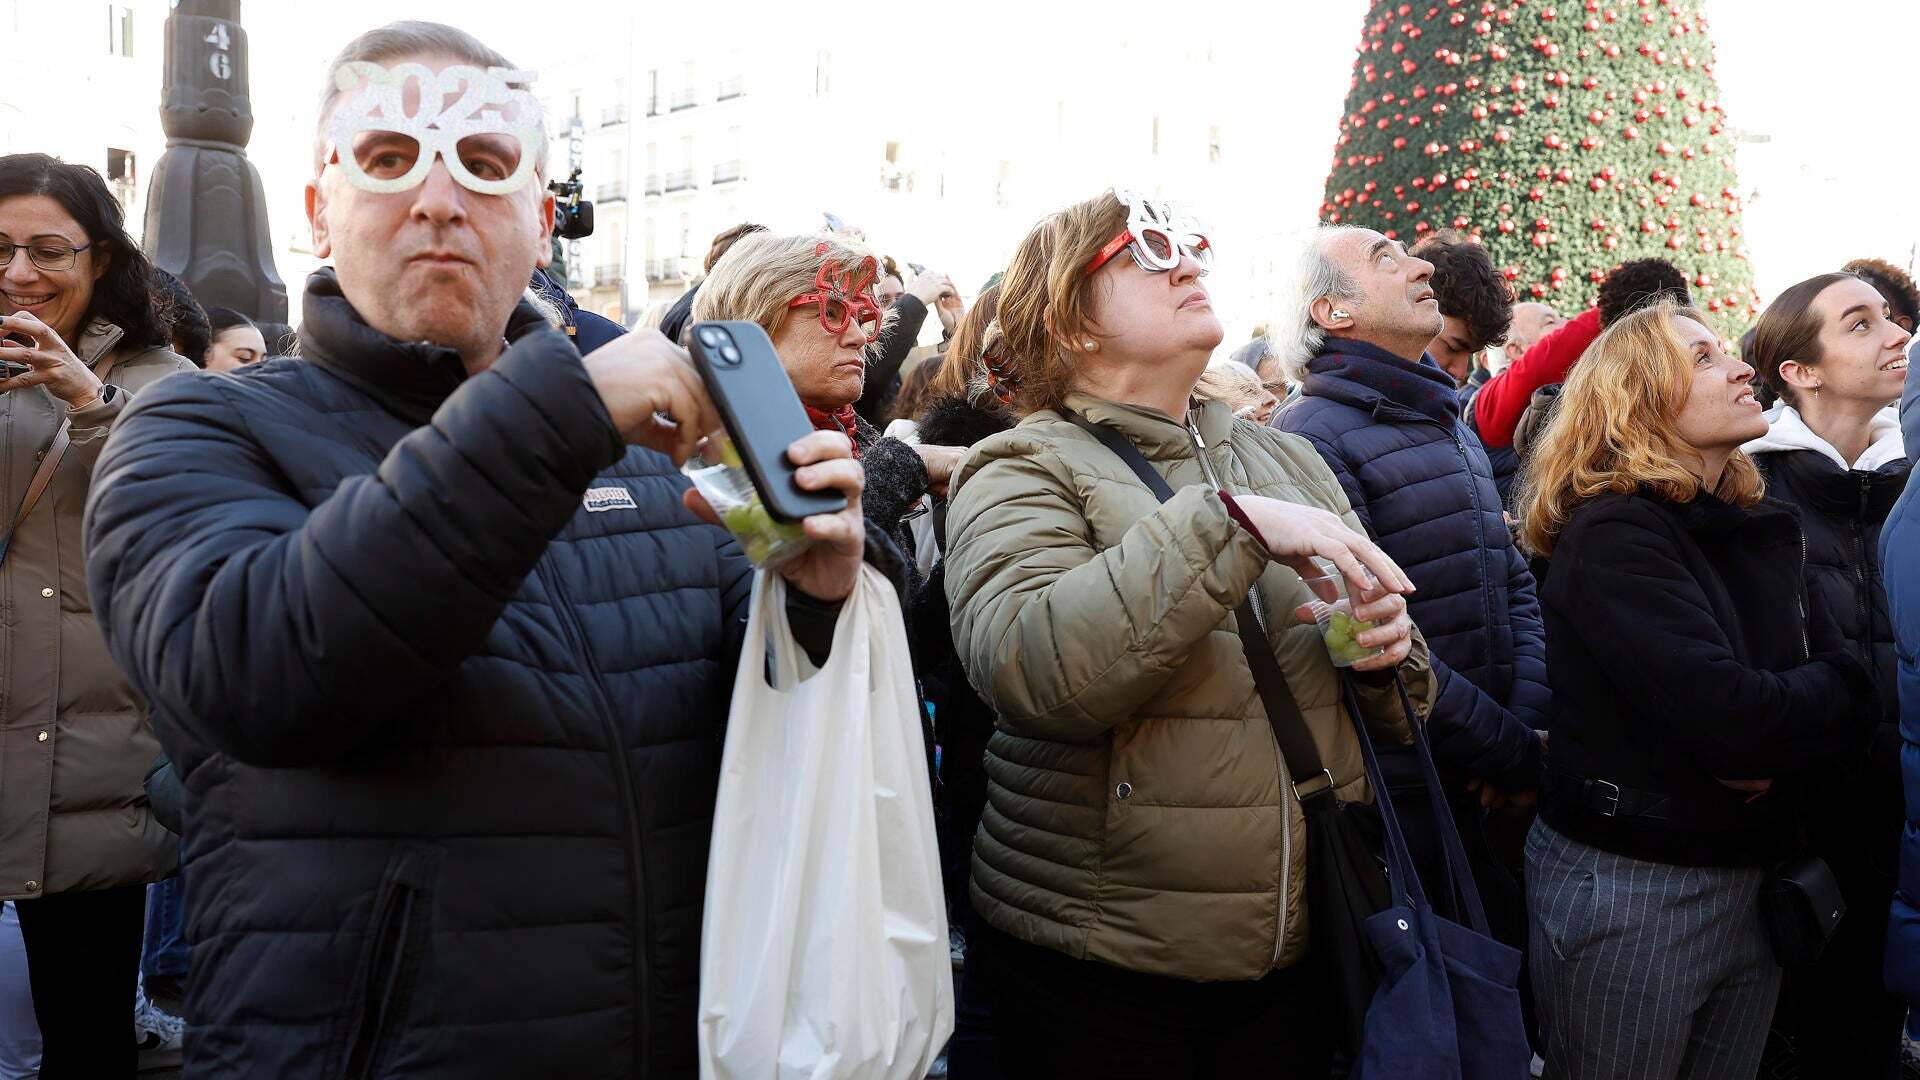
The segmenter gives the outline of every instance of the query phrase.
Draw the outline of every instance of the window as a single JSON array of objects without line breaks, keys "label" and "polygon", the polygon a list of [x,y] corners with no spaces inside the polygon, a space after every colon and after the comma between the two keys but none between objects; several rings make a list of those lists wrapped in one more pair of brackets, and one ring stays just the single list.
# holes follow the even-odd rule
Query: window
[{"label": "window", "polygon": [[1208,158],[1210,162],[1219,162],[1221,158],[1221,129],[1217,124],[1208,128]]},{"label": "window", "polygon": [[132,209],[137,181],[135,156],[133,152],[110,147],[107,151],[107,162],[106,177],[116,199],[124,209]]},{"label": "window", "polygon": [[680,215],[679,228],[679,254],[682,259],[690,257],[690,248],[692,232],[690,213],[684,212]]},{"label": "window", "polygon": [[816,75],[815,96],[823,96],[831,91],[831,51],[823,49],[818,51],[816,55]]},{"label": "window", "polygon": [[898,164],[898,159],[900,144],[896,141],[889,140],[885,144],[884,154],[885,160],[889,165]]},{"label": "window", "polygon": [[134,13],[129,6],[110,3],[108,15],[108,42],[110,55],[130,58],[134,56],[133,46],[134,36]]},{"label": "window", "polygon": [[107,179],[111,181],[131,183],[136,183],[136,158],[134,152],[110,147],[107,152]]}]

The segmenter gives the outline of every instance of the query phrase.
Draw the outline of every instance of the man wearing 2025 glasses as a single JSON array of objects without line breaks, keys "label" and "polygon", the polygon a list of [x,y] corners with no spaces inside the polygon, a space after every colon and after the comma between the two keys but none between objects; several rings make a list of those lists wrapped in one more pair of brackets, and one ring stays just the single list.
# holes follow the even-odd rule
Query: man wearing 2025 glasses
[{"label": "man wearing 2025 glasses", "polygon": [[[523,75],[480,42],[449,26],[402,22],[359,37],[334,61],[308,203],[316,252],[334,262],[308,282],[299,357],[252,366],[236,376],[184,377],[139,400],[101,460],[89,514],[90,578],[112,651],[153,706],[162,739],[184,774],[191,944],[187,1073],[195,1077],[419,1076],[691,1076],[702,892],[720,743],[742,631],[750,567],[673,468],[718,420],[683,352],[649,331],[616,338],[585,360],[520,294],[548,247],[552,208],[538,176],[545,138]],[[860,568],[860,471],[841,436],[818,432],[791,448],[803,488],[844,492],[849,509],[805,521],[816,548],[787,569],[795,634],[818,656]]]}]

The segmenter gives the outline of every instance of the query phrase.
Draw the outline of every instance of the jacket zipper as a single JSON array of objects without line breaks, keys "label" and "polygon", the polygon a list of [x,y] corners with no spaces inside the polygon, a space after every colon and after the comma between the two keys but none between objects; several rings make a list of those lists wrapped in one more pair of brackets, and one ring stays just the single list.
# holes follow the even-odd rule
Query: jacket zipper
[{"label": "jacket zipper", "polygon": [[587,637],[558,579],[547,571],[544,561],[536,565],[536,573],[553,598],[553,605],[565,632],[580,658],[602,720],[612,754],[628,833],[628,853],[630,884],[634,892],[635,936],[634,950],[636,1001],[635,1009],[636,1049],[636,1077],[650,1076],[650,1047],[647,1028],[650,1009],[648,951],[650,938],[646,910],[646,896],[638,809],[625,745],[619,734],[610,696],[587,648]]},{"label": "jacket zipper", "polygon": [[376,1075],[384,1049],[400,1019],[411,991],[407,972],[416,890],[396,881],[384,893],[371,921],[377,935],[371,951],[368,977],[359,1017],[342,1073],[349,1080],[359,1080]]},{"label": "jacket zipper", "polygon": [[1802,643],[1801,662],[1807,662],[1810,658],[1810,644],[1807,627],[1808,611],[1806,596],[1807,585],[1806,578],[1808,563],[1808,542],[1804,528],[1799,528],[1801,554],[1800,565],[1800,586],[1796,596],[1799,613],[1800,632]]},{"label": "jacket zipper", "polygon": [[[1291,827],[1285,813],[1286,794],[1293,787],[1279,742],[1269,722],[1268,733],[1274,745],[1277,777],[1282,795],[1282,807],[1280,889],[1276,910],[1276,929],[1271,964],[1276,968],[1281,958],[1285,938],[1287,911],[1290,893],[1291,849]],[[1207,455],[1207,448],[1189,410],[1186,419],[1186,427],[1203,472],[1215,492],[1224,490]],[[1258,624],[1264,634],[1267,629],[1264,609],[1257,582],[1249,588],[1249,598]]]},{"label": "jacket zipper", "polygon": [[1856,600],[1859,611],[1861,632],[1860,651],[1867,668],[1878,678],[1877,656],[1874,646],[1874,625],[1870,587],[1867,570],[1869,564],[1863,523],[1868,515],[1872,474],[1861,471],[1859,475],[1859,504],[1857,514],[1851,522],[1855,543]]}]

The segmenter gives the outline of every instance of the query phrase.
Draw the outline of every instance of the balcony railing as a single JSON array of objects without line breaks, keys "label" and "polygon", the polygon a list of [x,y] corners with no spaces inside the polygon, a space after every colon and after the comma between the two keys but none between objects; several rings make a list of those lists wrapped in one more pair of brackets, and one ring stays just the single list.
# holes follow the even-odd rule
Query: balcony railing
[{"label": "balcony railing", "polygon": [[665,110],[663,100],[657,95],[648,98],[647,112],[646,115],[650,117],[661,115]]},{"label": "balcony railing", "polygon": [[628,106],[624,103],[603,109],[601,115],[601,126],[605,127],[627,122],[629,117]]},{"label": "balcony railing", "polygon": [[674,171],[666,175],[664,185],[665,191],[671,193],[696,188],[694,169],[689,168]]},{"label": "balcony railing", "polygon": [[621,268],[617,266],[601,266],[596,268],[594,276],[594,282],[596,286],[618,286],[623,279]]},{"label": "balcony railing", "polygon": [[679,111],[693,107],[698,103],[696,88],[685,88],[672,93],[669,98],[669,105],[670,111]]},{"label": "balcony railing", "polygon": [[662,282],[677,281],[682,278],[682,259],[676,257],[650,260],[647,266],[647,277],[650,282]]},{"label": "balcony railing", "polygon": [[724,101],[742,96],[744,92],[744,78],[740,75],[721,80],[716,86],[715,101]]},{"label": "balcony railing", "polygon": [[712,183],[716,185],[738,181],[742,179],[742,164],[738,159],[731,161],[719,163],[714,166],[712,178]]},{"label": "balcony railing", "polygon": [[600,184],[597,189],[596,194],[597,201],[604,203],[620,201],[624,201],[627,197],[627,184],[623,179]]},{"label": "balcony railing", "polygon": [[662,194],[664,190],[662,176],[658,173],[651,173],[646,176],[644,194],[649,196]]}]

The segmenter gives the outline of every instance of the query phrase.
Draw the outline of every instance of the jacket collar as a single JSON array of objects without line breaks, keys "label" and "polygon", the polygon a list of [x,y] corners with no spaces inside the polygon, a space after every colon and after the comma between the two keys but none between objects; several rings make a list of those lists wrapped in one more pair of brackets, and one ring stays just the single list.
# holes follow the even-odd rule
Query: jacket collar
[{"label": "jacket collar", "polygon": [[1768,434],[1743,445],[1742,450],[1751,455],[1800,450],[1816,452],[1843,471],[1850,470],[1872,472],[1897,461],[1905,461],[1906,455],[1897,408],[1890,406],[1874,416],[1870,422],[1868,448],[1858,461],[1849,464],[1834,447],[1811,429],[1793,406],[1783,406],[1771,420]]},{"label": "jacket collar", "polygon": [[102,318],[95,318],[83,329],[74,351],[77,358],[90,367],[96,366],[125,336],[125,332],[119,327]]},{"label": "jacket collar", "polygon": [[[1194,451],[1186,426],[1186,418],[1175,419],[1143,406],[1114,402],[1076,391],[1066,395],[1065,406],[1090,422],[1116,430],[1130,441],[1150,460],[1185,459],[1193,456]],[[1191,405],[1189,413],[1208,448],[1227,442],[1233,426],[1233,412],[1223,403],[1210,401]]]},{"label": "jacket collar", "polygon": [[1680,524],[1691,533],[1702,538],[1740,537],[1743,544],[1754,546],[1770,541],[1784,541],[1790,538],[1797,544],[1800,533],[1798,511],[1789,504],[1767,498],[1750,507],[1739,507],[1703,491],[1686,503],[1673,502],[1643,487],[1640,494],[1667,507]]},{"label": "jacket collar", "polygon": [[1328,338],[1308,365],[1302,388],[1303,395],[1329,398],[1380,416],[1411,412],[1452,428],[1460,416],[1458,389],[1452,379],[1424,354],[1418,362],[1408,361],[1372,343],[1348,339]]},{"label": "jacket collar", "polygon": [[[396,415],[419,425],[427,422],[438,407],[466,378],[466,370],[457,350],[429,342],[400,342],[370,327],[344,297],[334,270],[326,266],[309,276],[299,331],[301,356],[367,393]],[[509,317],[505,338],[514,342],[528,333],[550,328],[545,316],[523,297]]]}]

